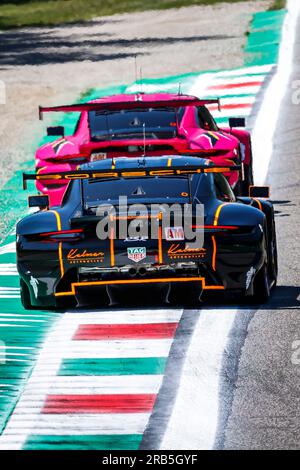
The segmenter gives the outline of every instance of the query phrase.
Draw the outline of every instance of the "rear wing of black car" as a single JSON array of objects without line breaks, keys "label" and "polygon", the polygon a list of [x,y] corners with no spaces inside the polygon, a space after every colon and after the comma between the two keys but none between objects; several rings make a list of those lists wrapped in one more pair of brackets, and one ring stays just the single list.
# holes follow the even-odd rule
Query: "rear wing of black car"
[{"label": "rear wing of black car", "polygon": [[201,99],[194,97],[180,95],[176,98],[171,99],[150,101],[151,100],[143,100],[144,95],[140,95],[141,98],[133,101],[105,102],[94,102],[82,103],[67,105],[63,105],[51,107],[47,107],[39,106],[39,119],[43,120],[43,114],[47,112],[72,112],[95,111],[111,111],[136,109],[161,108],[169,107],[172,108],[178,108],[190,106],[203,106],[217,103],[220,111],[221,109],[220,99]]},{"label": "rear wing of black car", "polygon": [[141,166],[129,168],[90,170],[77,170],[64,172],[36,173],[23,173],[23,189],[27,189],[27,181],[32,180],[36,180],[40,181],[45,180],[65,180],[70,181],[76,179],[85,179],[126,178],[153,177],[156,176],[187,176],[195,174],[208,173],[225,173],[233,171],[239,171],[242,167],[239,165],[228,166],[206,165],[185,165],[167,168],[161,166],[145,167]]}]

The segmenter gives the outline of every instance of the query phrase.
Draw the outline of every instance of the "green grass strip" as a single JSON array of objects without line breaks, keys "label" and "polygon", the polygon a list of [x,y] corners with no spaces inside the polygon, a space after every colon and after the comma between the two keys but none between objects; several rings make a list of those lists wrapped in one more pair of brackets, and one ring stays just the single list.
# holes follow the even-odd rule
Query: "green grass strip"
[{"label": "green grass strip", "polygon": [[[120,13],[151,10],[161,10],[186,6],[197,5],[211,5],[219,3],[220,0],[162,0],[154,2],[151,0],[101,0],[103,1],[95,0],[47,0],[8,0],[1,2],[0,9],[0,28],[6,29],[21,26],[30,26],[53,25],[65,23],[74,23],[91,19],[95,17],[105,16]],[[230,3],[234,3],[247,0],[222,0]]]}]

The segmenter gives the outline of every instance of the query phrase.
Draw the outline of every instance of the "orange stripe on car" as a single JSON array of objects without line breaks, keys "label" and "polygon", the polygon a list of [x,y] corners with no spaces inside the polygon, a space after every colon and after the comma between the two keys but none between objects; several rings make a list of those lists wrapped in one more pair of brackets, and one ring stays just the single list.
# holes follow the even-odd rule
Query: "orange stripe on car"
[{"label": "orange stripe on car", "polygon": [[43,170],[47,168],[48,167],[41,167],[37,169],[36,173],[38,174]]},{"label": "orange stripe on car", "polygon": [[163,227],[159,226],[158,231],[158,260],[159,264],[161,264],[163,263],[162,246],[162,228]]},{"label": "orange stripe on car", "polygon": [[212,262],[212,267],[215,272],[216,270],[216,262],[217,246],[216,241],[214,236],[212,236],[213,249]]},{"label": "orange stripe on car", "polygon": [[[110,231],[110,251],[111,267],[114,267],[115,265],[115,261],[114,244],[114,238],[115,234],[114,232],[114,228],[115,227],[111,226]],[[110,216],[110,220],[112,223],[114,219],[113,216]]]},{"label": "orange stripe on car", "polygon": [[218,222],[220,214],[221,211],[224,206],[228,204],[224,203],[222,204],[220,204],[217,209],[215,213],[214,221],[213,225],[216,226],[218,225]]},{"label": "orange stripe on car", "polygon": [[263,208],[262,210],[262,204],[260,200],[255,198],[253,198],[253,201],[255,201],[260,211],[261,210],[262,212]]},{"label": "orange stripe on car", "polygon": [[218,136],[213,132],[210,131],[206,133],[210,135],[213,137],[217,140],[220,140],[220,137]]},{"label": "orange stripe on car", "polygon": [[159,283],[180,282],[194,282],[201,281],[203,290],[223,290],[226,288],[220,285],[210,286],[212,285],[207,286],[205,282],[205,278],[201,277],[187,277],[185,278],[167,278],[151,279],[121,280],[100,281],[80,282],[76,282],[71,284],[71,291],[65,292],[61,292],[55,293],[55,297],[75,295],[75,291],[76,287],[85,286],[89,287],[90,286],[118,285],[135,284]]},{"label": "orange stripe on car", "polygon": [[[64,269],[62,253],[62,242],[59,242],[58,248],[58,252],[60,268],[61,277],[63,277],[64,273]],[[57,224],[57,231],[61,231],[62,229],[60,216],[58,212],[54,210],[50,210],[49,212],[51,212],[55,215]]]},{"label": "orange stripe on car", "polygon": [[61,231],[61,221],[60,216],[58,212],[54,210],[53,210],[48,211],[54,213],[54,214],[56,218],[57,226],[57,230],[60,231]]}]

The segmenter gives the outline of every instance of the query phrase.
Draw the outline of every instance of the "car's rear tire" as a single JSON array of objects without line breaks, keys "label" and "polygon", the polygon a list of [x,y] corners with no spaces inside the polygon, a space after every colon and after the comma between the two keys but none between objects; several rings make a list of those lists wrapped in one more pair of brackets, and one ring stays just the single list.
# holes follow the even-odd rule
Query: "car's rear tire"
[{"label": "car's rear tire", "polygon": [[269,232],[270,236],[268,244],[268,264],[270,281],[272,282],[272,287],[276,286],[278,274],[278,263],[277,246],[276,233],[274,216],[274,212],[272,210],[272,218],[271,227],[269,228]]},{"label": "car's rear tire", "polygon": [[32,305],[31,300],[29,288],[23,279],[20,279],[20,288],[21,302],[25,310],[51,310],[51,307],[39,306]]},{"label": "car's rear tire", "polygon": [[269,272],[267,264],[265,262],[255,277],[253,287],[253,294],[252,298],[253,302],[259,304],[266,303],[270,298],[271,289],[270,288],[270,283]]},{"label": "car's rear tire", "polygon": [[31,303],[30,293],[29,289],[27,285],[23,279],[20,279],[20,288],[21,302],[25,310],[31,310],[34,308]]}]

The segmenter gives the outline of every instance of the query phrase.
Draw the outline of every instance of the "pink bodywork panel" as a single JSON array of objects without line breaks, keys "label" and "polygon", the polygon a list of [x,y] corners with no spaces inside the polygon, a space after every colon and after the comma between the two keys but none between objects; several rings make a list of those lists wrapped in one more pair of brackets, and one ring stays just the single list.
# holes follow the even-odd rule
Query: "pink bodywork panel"
[{"label": "pink bodywork panel", "polygon": [[[241,142],[245,148],[245,164],[249,164],[251,156],[250,134],[246,131],[237,129],[219,129],[213,132],[200,128],[196,118],[196,106],[187,106],[178,129],[178,136],[171,139],[152,139],[147,142],[158,149],[151,151],[151,156],[172,155],[190,150],[206,151],[205,156],[210,153],[212,161],[219,165],[234,164],[238,156],[238,150]],[[36,153],[36,170],[42,173],[58,172],[75,170],[79,165],[90,161],[91,152],[105,152],[108,158],[122,156],[135,157],[141,155],[141,152],[124,152],[124,146],[143,146],[143,139],[118,140],[101,142],[91,142],[88,123],[88,111],[82,111],[76,131],[73,136],[67,136],[41,146]],[[132,101],[139,105],[140,101],[161,101],[180,100],[182,95],[164,94],[157,93],[144,95],[116,95],[92,101],[91,103],[114,103]],[[49,194],[51,207],[60,204],[68,182],[45,181],[37,181],[37,188],[39,192]],[[231,172],[227,177],[231,186],[234,187],[238,180],[239,172]],[[182,96],[182,100],[189,98],[195,101],[195,97]],[[168,150],[158,148],[162,146],[169,146]],[[108,150],[113,145],[113,151]]]}]

